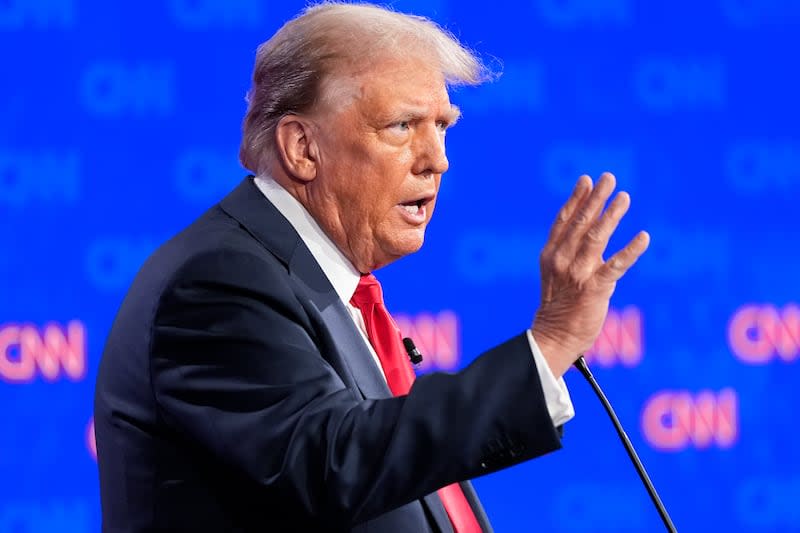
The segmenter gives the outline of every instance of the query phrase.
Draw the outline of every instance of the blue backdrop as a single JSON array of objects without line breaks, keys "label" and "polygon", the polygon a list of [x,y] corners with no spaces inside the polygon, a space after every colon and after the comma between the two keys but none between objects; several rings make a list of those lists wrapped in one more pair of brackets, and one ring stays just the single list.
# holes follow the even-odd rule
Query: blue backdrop
[{"label": "blue backdrop", "polygon": [[[641,228],[652,233],[652,248],[618,286],[606,326],[589,358],[681,531],[800,531],[800,432],[795,426],[800,393],[799,227],[800,141],[798,104],[800,4],[790,0],[735,0],[652,2],[629,0],[496,0],[489,3],[448,0],[397,0],[395,8],[433,17],[505,72],[497,82],[451,95],[465,116],[448,137],[450,165],[424,250],[381,271],[391,309],[427,355],[428,368],[455,369],[480,351],[528,327],[538,299],[537,256],[552,218],[579,174],[612,170],[634,202],[611,247],[615,249]],[[5,0],[0,2],[0,327],[0,532],[98,531],[99,503],[91,424],[94,379],[105,337],[128,285],[144,257],[223,195],[244,176],[236,161],[240,130],[255,47],[304,6],[300,1],[169,0],[121,3],[92,0]],[[497,531],[658,531],[658,518],[596,400],[578,373],[566,375],[578,415],[567,427],[562,452],[475,481]]]}]

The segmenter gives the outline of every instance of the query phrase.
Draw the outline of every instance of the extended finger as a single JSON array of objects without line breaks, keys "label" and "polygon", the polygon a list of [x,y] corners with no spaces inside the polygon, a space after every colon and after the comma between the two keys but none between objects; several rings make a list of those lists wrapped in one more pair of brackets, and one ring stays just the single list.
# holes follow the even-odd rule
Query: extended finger
[{"label": "extended finger", "polygon": [[598,269],[596,274],[602,281],[611,282],[615,282],[620,279],[645,251],[649,245],[650,237],[647,232],[641,231],[622,249],[615,254]]},{"label": "extended finger", "polygon": [[584,202],[586,198],[592,190],[593,186],[591,179],[588,175],[582,175],[578,180],[570,196],[565,204],[560,209],[550,231],[548,239],[548,243],[557,243],[578,207]]},{"label": "extended finger", "polygon": [[630,196],[624,191],[616,195],[605,211],[595,223],[589,228],[584,237],[581,245],[576,256],[576,261],[591,260],[601,258],[611,236],[630,207]]},{"label": "extended finger", "polygon": [[574,258],[580,246],[582,238],[597,218],[616,185],[615,177],[609,173],[604,173],[599,179],[590,195],[574,213],[563,233],[562,241],[559,245],[559,253],[569,258]]}]

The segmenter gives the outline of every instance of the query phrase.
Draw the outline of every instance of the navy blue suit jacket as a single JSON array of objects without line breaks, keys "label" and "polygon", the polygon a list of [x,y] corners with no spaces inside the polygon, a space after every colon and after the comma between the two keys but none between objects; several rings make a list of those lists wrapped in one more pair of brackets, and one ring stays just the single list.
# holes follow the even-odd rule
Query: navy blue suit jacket
[{"label": "navy blue suit jacket", "polygon": [[[408,396],[393,398],[346,308],[295,230],[258,190],[250,177],[216,206],[152,255],[138,274],[116,317],[100,364],[95,399],[95,421],[104,531],[341,531],[382,532],[453,531],[435,490],[445,485],[491,472],[559,448],[560,438],[549,417],[527,339],[522,334],[478,357],[469,367],[455,374],[435,373],[418,378]],[[491,528],[470,484],[461,484],[485,530]]]}]

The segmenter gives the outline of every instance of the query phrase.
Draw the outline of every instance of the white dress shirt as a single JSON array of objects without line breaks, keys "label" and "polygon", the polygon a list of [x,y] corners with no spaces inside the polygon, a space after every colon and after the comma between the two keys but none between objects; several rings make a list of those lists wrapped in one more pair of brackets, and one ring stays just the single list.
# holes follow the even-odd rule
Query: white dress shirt
[{"label": "white dress shirt", "polygon": [[[350,300],[358,285],[361,274],[322,230],[317,223],[300,203],[287,191],[270,177],[262,175],[255,178],[255,183],[259,189],[295,229],[317,262],[348,310],[375,362],[385,379],[379,359],[367,337],[365,324],[360,310],[350,304]],[[556,379],[546,362],[529,329],[527,335],[543,390],[549,414],[555,426],[560,426],[574,417],[574,409],[563,378]]]}]

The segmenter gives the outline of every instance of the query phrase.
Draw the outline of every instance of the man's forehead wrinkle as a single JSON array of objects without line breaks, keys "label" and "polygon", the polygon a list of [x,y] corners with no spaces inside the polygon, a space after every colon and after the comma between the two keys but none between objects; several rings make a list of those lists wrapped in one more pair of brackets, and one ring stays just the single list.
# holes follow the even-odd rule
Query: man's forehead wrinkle
[{"label": "man's forehead wrinkle", "polygon": [[443,119],[449,122],[453,122],[457,120],[458,114],[453,112],[452,108],[446,107],[441,113],[434,104],[427,106],[409,105],[401,102],[395,104],[388,108],[376,107],[366,112],[373,117],[383,121],[396,120],[408,120]]}]

